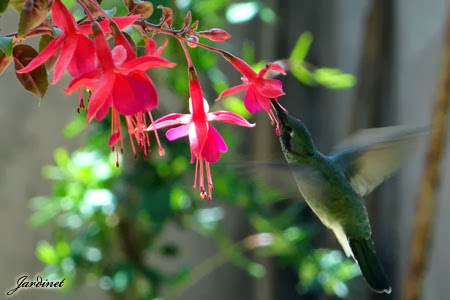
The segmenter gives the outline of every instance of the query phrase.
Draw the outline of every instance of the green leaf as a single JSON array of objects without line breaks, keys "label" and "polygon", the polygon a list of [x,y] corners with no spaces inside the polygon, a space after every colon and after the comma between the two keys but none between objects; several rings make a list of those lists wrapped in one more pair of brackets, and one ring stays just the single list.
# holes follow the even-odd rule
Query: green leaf
[{"label": "green leaf", "polygon": [[9,5],[13,7],[18,13],[20,13],[22,9],[23,8],[26,1],[27,0],[10,0],[9,3]]},{"label": "green leaf", "polygon": [[66,240],[59,240],[56,244],[56,250],[55,248],[58,257],[65,257],[69,256],[70,252],[70,246],[67,242]]},{"label": "green leaf", "polygon": [[41,24],[47,17],[47,15],[53,2],[52,0],[26,0],[26,1],[20,13],[19,25],[18,30],[18,35],[22,36],[26,34],[31,30]]},{"label": "green leaf", "polygon": [[0,37],[0,50],[4,53],[9,57],[13,56],[12,55],[13,47],[13,37],[9,37],[3,36],[4,37]]},{"label": "green leaf", "polygon": [[[31,72],[22,74],[16,73],[16,76],[25,89],[41,98],[44,97],[49,85],[48,80],[47,72],[44,65],[41,65]],[[33,59],[38,55],[37,51],[30,46],[26,45],[18,45],[13,48],[13,54],[15,66],[16,71],[21,69],[27,65]]]},{"label": "green leaf", "polygon": [[301,82],[308,85],[312,86],[316,84],[316,80],[315,79],[314,74],[305,67],[302,65],[298,65],[300,66],[292,67],[291,69],[291,73]]},{"label": "green leaf", "polygon": [[76,117],[63,128],[63,133],[64,137],[69,138],[73,138],[77,136],[86,129],[87,125],[87,123],[85,117],[85,113],[81,114],[81,111]]},{"label": "green leaf", "polygon": [[53,264],[57,263],[58,259],[58,257],[57,253],[52,245],[45,241],[40,241],[37,246],[36,249],[36,255],[39,260],[46,264]]},{"label": "green leaf", "polygon": [[260,10],[259,15],[262,21],[267,22],[265,23],[272,24],[276,22],[277,16],[275,12],[269,7],[264,7],[264,8]]},{"label": "green leaf", "polygon": [[355,85],[356,81],[355,77],[351,74],[343,73],[338,69],[330,68],[321,68],[316,70],[315,74],[315,78],[318,83],[326,87],[333,89],[346,89],[351,87]]},{"label": "green leaf", "polygon": [[301,67],[309,51],[313,38],[312,34],[309,32],[303,32],[305,33],[301,34],[297,41],[295,46],[291,53],[290,58],[291,63],[293,68]]},{"label": "green leaf", "polygon": [[70,158],[69,154],[67,150],[63,148],[57,148],[54,153],[54,159],[57,165],[62,168],[66,168],[69,162],[70,162]]},{"label": "green leaf", "polygon": [[8,6],[9,2],[9,0],[1,0],[0,3],[0,16],[5,12]]}]

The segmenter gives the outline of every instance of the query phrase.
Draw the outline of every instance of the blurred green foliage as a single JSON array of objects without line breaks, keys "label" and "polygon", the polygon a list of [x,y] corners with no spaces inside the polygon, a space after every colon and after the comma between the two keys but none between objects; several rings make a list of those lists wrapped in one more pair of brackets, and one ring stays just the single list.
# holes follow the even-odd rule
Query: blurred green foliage
[{"label": "blurred green foliage", "polygon": [[291,53],[289,60],[290,68],[291,73],[300,81],[305,84],[312,86],[316,86],[318,85],[333,89],[346,89],[355,85],[356,81],[355,77],[351,74],[343,73],[338,69],[332,68],[318,68],[311,65],[305,61],[305,59],[309,51],[313,38],[310,32],[304,32],[299,38]]},{"label": "blurred green foliage", "polygon": [[[51,240],[37,243],[36,256],[46,266],[44,271],[48,278],[65,278],[65,289],[72,289],[74,285],[95,284],[108,293],[111,299],[161,299],[163,289],[168,299],[175,298],[215,269],[228,262],[235,264],[254,277],[262,277],[265,273],[264,267],[252,260],[256,256],[274,257],[278,264],[292,268],[298,275],[300,293],[323,293],[345,297],[348,291],[347,282],[358,274],[358,268],[338,251],[312,248],[312,229],[310,224],[301,222],[300,216],[305,207],[301,201],[283,201],[283,193],[258,182],[248,176],[242,176],[235,169],[223,167],[229,163],[226,156],[212,169],[215,187],[215,203],[206,203],[190,188],[193,173],[188,146],[183,140],[165,144],[166,156],[159,157],[152,151],[148,161],[134,159],[127,148],[119,169],[114,166],[115,157],[106,146],[109,135],[109,120],[104,120],[89,137],[84,147],[72,153],[57,148],[54,155],[55,165],[43,167],[43,176],[53,182],[52,196],[34,198],[31,202],[32,214],[29,222],[36,227],[45,226],[51,230]],[[192,11],[194,20],[199,19],[201,29],[224,26],[225,18],[236,23],[247,21],[257,15],[271,15],[258,1],[230,5],[231,1],[178,0],[174,1],[152,1],[155,7],[160,4],[176,8],[173,15],[180,20],[188,10]],[[188,232],[195,232],[207,239],[214,240],[218,247],[217,253],[196,265],[181,265],[170,271],[152,261],[168,261],[176,259],[186,246],[180,243],[165,241],[162,237],[169,226]],[[190,51],[197,69],[203,77],[203,86],[211,85],[217,93],[228,86],[226,77],[217,67],[217,55],[197,48]],[[176,62],[178,67],[164,74],[164,82],[156,82],[159,87],[164,84],[179,95],[180,99],[187,99],[187,73],[183,56],[177,43],[170,43],[163,55]],[[352,83],[339,72],[322,69],[311,72],[304,68],[301,82],[312,82],[334,88],[344,88]],[[223,203],[242,211],[248,223],[248,232],[242,240],[234,241],[224,228],[224,220],[230,217]],[[299,67],[291,70],[296,77],[303,65],[312,39],[310,35],[302,35],[290,59],[297,62]],[[84,111],[62,130],[67,138],[75,137],[86,128]],[[220,129],[232,153],[242,141],[239,132],[225,126]],[[240,99],[230,96],[219,103],[227,109],[248,116]],[[253,9],[246,18],[238,18],[236,5],[246,5]],[[104,1],[105,7],[117,7],[117,14],[124,14],[122,1]],[[245,47],[243,55],[247,61],[254,64],[253,47]],[[158,10],[155,10],[154,20],[158,20]]]}]

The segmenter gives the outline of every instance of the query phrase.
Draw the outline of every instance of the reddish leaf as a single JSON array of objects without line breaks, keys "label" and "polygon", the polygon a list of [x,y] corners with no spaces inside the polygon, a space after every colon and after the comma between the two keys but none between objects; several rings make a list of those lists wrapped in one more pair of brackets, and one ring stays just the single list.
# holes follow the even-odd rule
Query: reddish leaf
[{"label": "reddish leaf", "polygon": [[153,11],[153,5],[151,2],[143,1],[141,2],[137,2],[134,6],[130,12],[134,15],[142,15],[143,18],[148,18],[152,15]]},{"label": "reddish leaf", "polygon": [[7,68],[11,62],[13,57],[5,55],[6,54],[1,51],[0,52],[0,76],[4,71]]},{"label": "reddish leaf", "polygon": [[172,27],[173,23],[173,12],[171,8],[162,6],[163,5],[159,5],[158,8],[162,10],[161,24],[164,25],[164,24],[169,27]]},{"label": "reddish leaf", "polygon": [[53,2],[53,0],[26,0],[25,4],[22,9],[20,15],[18,33],[21,37],[26,34],[31,30],[45,21],[48,13]]},{"label": "reddish leaf", "polygon": [[185,17],[183,28],[187,28],[191,23],[192,21],[192,15],[190,11],[188,11]]},{"label": "reddish leaf", "polygon": [[135,4],[133,0],[123,0],[124,4],[128,9],[129,12],[134,8]]},{"label": "reddish leaf", "polygon": [[199,24],[199,20],[197,20],[193,22],[190,28],[190,29],[194,31],[197,30]]},{"label": "reddish leaf", "polygon": [[[28,73],[20,74],[16,73],[17,78],[26,90],[36,95],[41,98],[45,95],[49,84],[48,81],[47,72],[44,65],[41,65],[34,70]],[[38,52],[30,46],[26,45],[19,45],[14,47],[13,52],[14,62],[15,66],[15,70],[21,69],[25,66],[34,58],[38,55]]]}]

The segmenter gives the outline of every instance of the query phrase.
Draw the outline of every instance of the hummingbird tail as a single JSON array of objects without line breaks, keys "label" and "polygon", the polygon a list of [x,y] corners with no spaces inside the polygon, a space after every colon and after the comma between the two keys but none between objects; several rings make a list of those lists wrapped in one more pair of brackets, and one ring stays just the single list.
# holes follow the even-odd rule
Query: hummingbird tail
[{"label": "hummingbird tail", "polygon": [[375,292],[382,293],[391,293],[391,287],[386,276],[384,271],[376,255],[374,248],[373,243],[371,239],[357,238],[349,238],[349,242],[354,258],[359,265],[363,275],[369,285]]}]

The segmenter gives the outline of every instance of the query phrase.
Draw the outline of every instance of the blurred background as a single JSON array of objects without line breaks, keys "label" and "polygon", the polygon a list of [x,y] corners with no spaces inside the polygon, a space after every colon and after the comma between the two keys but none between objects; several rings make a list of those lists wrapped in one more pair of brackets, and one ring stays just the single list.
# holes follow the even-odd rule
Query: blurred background
[{"label": "blurred background", "polygon": [[[191,189],[194,169],[189,163],[189,149],[185,140],[170,143],[163,137],[166,156],[160,157],[152,150],[148,160],[133,160],[131,149],[126,149],[120,169],[115,167],[115,160],[107,146],[109,123],[85,125],[83,113],[76,115],[77,99],[62,92],[70,78],[51,88],[41,103],[18,84],[11,65],[1,77],[0,88],[4,106],[0,111],[0,186],[3,208],[0,212],[0,285],[5,294],[22,274],[65,280],[64,291],[27,289],[15,295],[15,299],[256,299],[399,299],[406,273],[416,196],[424,160],[425,145],[421,145],[398,174],[366,198],[377,252],[393,285],[392,295],[378,295],[370,292],[354,263],[343,255],[334,237],[312,214],[302,201],[288,173],[280,174],[270,169],[246,167],[246,161],[284,162],[278,141],[266,115],[261,113],[249,117],[258,124],[253,130],[217,125],[231,148],[212,169],[215,190],[213,203],[205,202]],[[286,96],[279,99],[289,112],[305,121],[322,153],[329,153],[335,144],[358,129],[394,125],[429,126],[440,71],[444,31],[450,8],[449,0],[369,1],[234,1],[179,0],[151,2],[172,7],[179,25],[188,9],[200,23],[200,28],[221,27],[233,36],[222,47],[254,64],[288,58],[297,44],[306,54],[307,75],[290,74],[282,78]],[[450,226],[450,204],[449,200],[450,158],[446,150],[441,173],[437,207],[422,299],[445,299],[449,292],[450,243],[447,230]],[[203,88],[213,110],[224,108],[241,112],[243,107],[238,99],[232,97],[213,103],[219,90],[240,83],[240,76],[218,56],[199,49],[191,49],[194,63],[201,75]],[[160,115],[186,110],[187,82],[185,63],[177,43],[171,43],[163,54],[179,66],[175,71],[151,73],[160,92]],[[1,34],[16,31],[18,15],[10,8],[0,19]],[[123,3],[103,0],[105,7],[117,6],[119,15],[123,13]],[[156,10],[151,20],[159,20]]]}]

